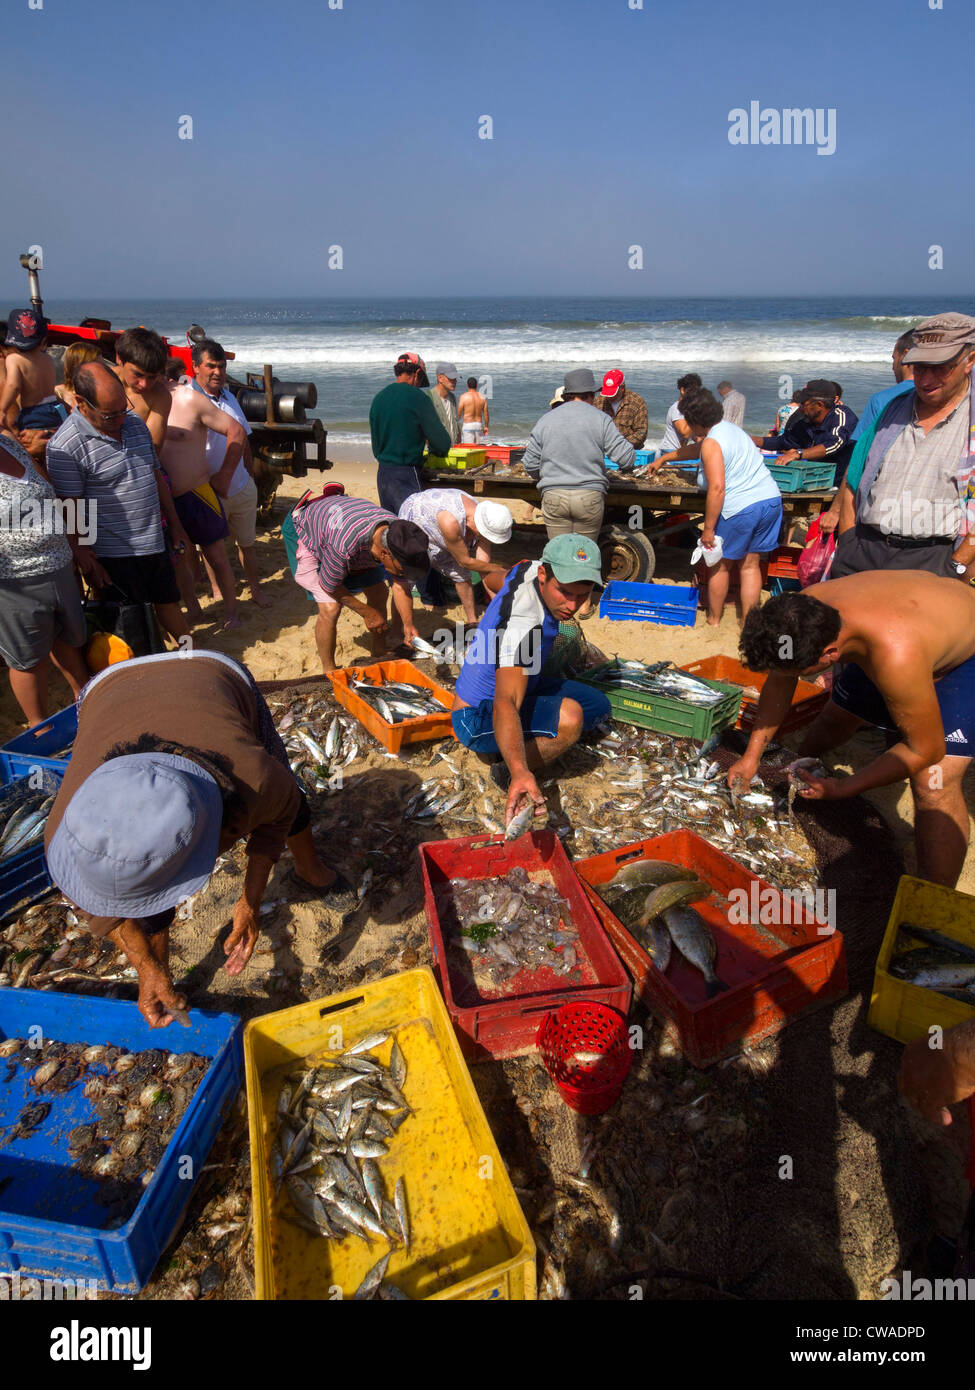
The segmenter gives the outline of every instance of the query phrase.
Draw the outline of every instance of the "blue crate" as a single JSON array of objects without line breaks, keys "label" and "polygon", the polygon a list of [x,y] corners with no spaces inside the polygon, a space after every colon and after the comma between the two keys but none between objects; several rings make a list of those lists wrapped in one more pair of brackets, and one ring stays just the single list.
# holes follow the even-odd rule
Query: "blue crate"
[{"label": "blue crate", "polygon": [[[179,1053],[190,1052],[213,1059],[134,1212],[123,1226],[106,1230],[107,1209],[92,1200],[98,1184],[72,1167],[66,1143],[70,1129],[95,1117],[79,1085],[63,1096],[46,1096],[53,1106],[41,1129],[0,1149],[0,1270],[47,1278],[95,1280],[102,1289],[135,1294],[144,1286],[177,1228],[228,1106],[239,1091],[243,1079],[242,1025],[235,1016],[193,1010],[190,1030],[174,1025],[163,1031],[149,1028],[134,1003],[41,991],[0,989],[0,1037],[29,1037],[28,1029],[41,1026],[45,1037],[67,1042],[109,1043],[135,1051],[158,1048]],[[26,1074],[19,1068],[14,1079],[0,1088],[0,1129],[11,1125],[26,1099]],[[181,1164],[194,1178],[180,1176]]]},{"label": "blue crate", "polygon": [[600,618],[654,622],[674,626],[694,626],[698,603],[698,587],[613,581],[603,591],[599,609]]},{"label": "blue crate", "polygon": [[771,576],[768,581],[768,587],[770,594],[774,596],[788,592],[796,592],[801,590],[801,585],[799,579],[777,576]]},{"label": "blue crate", "polygon": [[78,726],[77,707],[73,704],[50,718],[36,725],[0,746],[0,767],[9,774],[19,775],[28,773],[33,766],[54,766],[63,772],[67,768],[70,752],[66,758],[54,758],[52,755],[74,741]]},{"label": "blue crate", "polygon": [[[21,912],[48,893],[52,887],[52,881],[47,870],[43,844],[39,843],[0,863],[0,921]],[[6,804],[20,796],[29,778],[18,773],[11,774],[4,766],[0,767],[0,821],[4,820]],[[49,764],[39,765],[34,763],[31,776],[37,789],[55,793],[60,786],[63,774],[57,766]]]}]

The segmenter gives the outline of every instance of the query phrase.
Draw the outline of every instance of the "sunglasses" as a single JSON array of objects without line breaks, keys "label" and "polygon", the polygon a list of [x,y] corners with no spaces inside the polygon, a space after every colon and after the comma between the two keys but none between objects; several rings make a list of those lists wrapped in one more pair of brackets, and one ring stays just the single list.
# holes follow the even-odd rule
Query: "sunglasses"
[{"label": "sunglasses", "polygon": [[107,422],[124,418],[128,412],[128,407],[118,411],[103,411],[82,397],[78,397],[79,403],[85,405],[90,411],[101,419]]}]

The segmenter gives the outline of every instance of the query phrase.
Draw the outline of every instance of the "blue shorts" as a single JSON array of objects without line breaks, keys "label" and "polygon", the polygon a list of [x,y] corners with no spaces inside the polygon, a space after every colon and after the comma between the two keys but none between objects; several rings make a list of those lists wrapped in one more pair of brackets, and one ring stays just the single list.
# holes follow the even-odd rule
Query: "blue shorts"
[{"label": "blue shorts", "polygon": [[370,587],[388,582],[388,577],[383,565],[379,564],[365,570],[348,572],[342,582],[344,588],[351,593],[360,593]]},{"label": "blue shorts", "polygon": [[[560,710],[563,699],[574,699],[583,709],[583,729],[588,731],[611,714],[609,699],[601,692],[581,683],[572,681],[544,680],[525,697],[520,710],[521,722],[525,737],[555,738],[558,730]],[[499,753],[493,730],[493,701],[485,700],[475,705],[452,712],[452,724],[458,741],[479,754]]]},{"label": "blue shorts", "polygon": [[[975,756],[975,657],[971,657],[935,682],[935,689],[944,729],[947,755],[969,758]],[[896,735],[897,727],[880,692],[875,685],[855,663],[848,663],[843,665],[832,686],[832,700],[840,708],[856,715],[870,724]]]},{"label": "blue shorts", "polygon": [[720,518],[715,529],[716,535],[721,537],[723,549],[723,558],[729,560],[739,560],[752,553],[765,553],[774,550],[778,547],[783,515],[781,496],[752,504],[730,518]]}]

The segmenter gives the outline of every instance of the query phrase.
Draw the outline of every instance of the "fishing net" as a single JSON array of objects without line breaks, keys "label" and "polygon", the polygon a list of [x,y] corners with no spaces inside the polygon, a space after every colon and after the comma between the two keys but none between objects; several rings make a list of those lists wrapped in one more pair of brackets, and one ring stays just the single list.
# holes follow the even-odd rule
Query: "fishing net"
[{"label": "fishing net", "polygon": [[574,671],[578,671],[600,664],[608,658],[587,640],[579,624],[575,622],[559,623],[559,633],[551,652],[542,669],[543,677],[562,677]]}]

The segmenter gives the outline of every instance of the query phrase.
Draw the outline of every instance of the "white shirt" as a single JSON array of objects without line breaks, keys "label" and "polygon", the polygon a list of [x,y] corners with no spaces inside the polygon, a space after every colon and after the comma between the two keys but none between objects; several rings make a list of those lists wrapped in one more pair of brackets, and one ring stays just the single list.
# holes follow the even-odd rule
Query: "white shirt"
[{"label": "white shirt", "polygon": [[[211,477],[218,472],[224,462],[227,445],[227,437],[213,430],[207,429],[206,455],[208,468]],[[248,435],[252,432],[250,423],[246,419],[236,400],[226,387],[221,390],[220,396],[215,399],[207,393],[208,398],[224,412],[237,420]],[[246,488],[250,474],[242,458],[234,472],[227,494],[228,499]]]},{"label": "white shirt", "polygon": [[661,452],[670,452],[680,449],[685,442],[678,434],[674,426],[674,421],[678,419],[684,420],[679,408],[679,400],[673,403],[667,412],[665,432],[661,444]]}]

